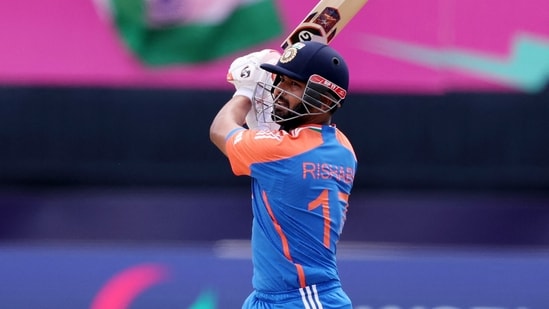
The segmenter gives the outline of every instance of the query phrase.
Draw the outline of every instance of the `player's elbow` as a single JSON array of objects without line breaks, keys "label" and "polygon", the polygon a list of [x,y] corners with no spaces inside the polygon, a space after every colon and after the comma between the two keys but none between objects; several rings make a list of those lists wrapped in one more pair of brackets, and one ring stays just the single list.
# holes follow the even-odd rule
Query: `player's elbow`
[{"label": "player's elbow", "polygon": [[215,144],[219,137],[219,133],[218,131],[216,122],[215,121],[211,123],[209,130],[209,135],[210,141],[214,144]]},{"label": "player's elbow", "polygon": [[219,124],[216,121],[212,122],[212,123],[210,127],[209,134],[210,141],[220,150],[225,154],[225,135],[220,128]]},{"label": "player's elbow", "polygon": [[219,135],[216,130],[215,125],[213,122],[210,127],[209,134],[210,141],[214,144],[216,144],[216,142],[219,137]]}]

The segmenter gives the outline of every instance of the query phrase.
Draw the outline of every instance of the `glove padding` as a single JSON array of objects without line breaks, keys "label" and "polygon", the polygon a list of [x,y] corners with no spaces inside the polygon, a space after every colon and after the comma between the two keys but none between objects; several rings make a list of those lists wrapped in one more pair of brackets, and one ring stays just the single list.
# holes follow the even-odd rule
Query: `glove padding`
[{"label": "glove padding", "polygon": [[[264,49],[235,59],[231,64],[227,74],[227,81],[233,84],[236,90],[233,96],[242,95],[248,97],[253,103],[253,97],[256,86],[258,82],[272,82],[272,74],[260,68],[260,65],[264,63],[276,64],[281,55],[278,51],[271,49]],[[261,129],[278,130],[280,126],[275,123],[267,123],[257,120],[264,119],[263,115],[256,115],[256,109],[252,108],[246,116],[246,124],[251,129]],[[270,112],[263,109],[258,109],[261,113]]]},{"label": "glove padding", "polygon": [[227,75],[227,81],[231,83],[235,86],[236,91],[233,96],[239,95],[243,95],[252,100],[253,95],[257,82],[264,81],[272,75],[272,74],[260,68],[260,64],[267,63],[275,64],[280,57],[280,53],[271,49],[265,49],[260,51],[251,53],[247,55],[238,58],[233,61],[230,66]]}]

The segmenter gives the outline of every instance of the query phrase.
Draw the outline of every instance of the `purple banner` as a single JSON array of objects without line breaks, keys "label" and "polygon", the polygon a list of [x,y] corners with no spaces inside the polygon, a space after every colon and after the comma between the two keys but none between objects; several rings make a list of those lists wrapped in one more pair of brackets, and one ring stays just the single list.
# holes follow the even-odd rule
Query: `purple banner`
[{"label": "purple banner", "polygon": [[[0,246],[0,307],[14,309],[48,308],[133,309],[158,308],[183,308],[194,309],[239,308],[251,289],[251,265],[247,241],[223,241],[211,246],[186,246],[178,243],[172,246],[119,244],[110,246],[97,244],[53,246]],[[522,249],[516,251],[497,249],[490,250],[381,247],[352,244],[342,244],[338,253],[343,286],[353,301],[354,309],[546,309],[549,303],[549,256],[548,252]]]}]

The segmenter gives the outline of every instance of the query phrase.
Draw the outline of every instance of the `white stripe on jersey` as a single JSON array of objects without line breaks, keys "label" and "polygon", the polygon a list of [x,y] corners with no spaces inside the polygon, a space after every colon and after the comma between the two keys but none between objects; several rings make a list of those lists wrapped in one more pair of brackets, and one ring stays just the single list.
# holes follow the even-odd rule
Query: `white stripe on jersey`
[{"label": "white stripe on jersey", "polygon": [[[304,288],[299,289],[305,309],[323,309],[323,307],[319,299],[318,292],[315,284],[311,286],[308,286]],[[312,291],[311,289],[312,286]]]}]

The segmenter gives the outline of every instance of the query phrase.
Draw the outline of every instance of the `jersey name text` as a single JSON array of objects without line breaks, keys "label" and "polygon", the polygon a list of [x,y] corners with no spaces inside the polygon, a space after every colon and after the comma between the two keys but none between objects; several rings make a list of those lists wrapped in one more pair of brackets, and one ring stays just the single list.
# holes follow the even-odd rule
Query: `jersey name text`
[{"label": "jersey name text", "polygon": [[353,182],[355,173],[354,169],[351,167],[347,167],[335,165],[327,163],[303,162],[302,166],[303,174],[303,180],[308,178],[325,180],[330,179],[335,179],[350,184]]}]

